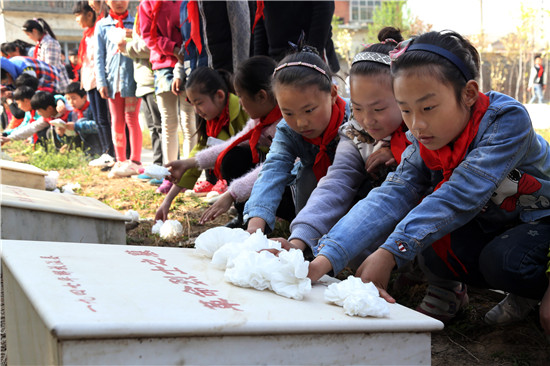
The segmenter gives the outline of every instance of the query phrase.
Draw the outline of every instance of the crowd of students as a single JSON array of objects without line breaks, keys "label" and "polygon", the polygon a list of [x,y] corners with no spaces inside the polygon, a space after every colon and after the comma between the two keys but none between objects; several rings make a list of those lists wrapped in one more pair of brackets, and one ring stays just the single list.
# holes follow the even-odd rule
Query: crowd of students
[{"label": "crowd of students", "polygon": [[[329,2],[283,2],[284,9],[262,1],[252,10],[249,2],[141,1],[135,19],[128,12],[128,1],[105,1],[111,10],[103,12],[101,1],[75,5],[76,20],[85,29],[78,55],[82,83],[64,84],[60,66],[34,50],[34,57],[12,56],[2,60],[2,82],[15,87],[12,98],[20,111],[21,126],[6,129],[1,143],[31,136],[54,124],[59,137],[74,129],[88,145],[93,143],[86,136],[96,134],[99,160],[112,166],[110,177],[140,175],[142,138],[137,116],[142,102],[153,137],[155,163],[167,166],[172,174],[158,188],[167,194],[155,218],[166,221],[174,196],[185,190],[221,192],[220,198],[202,214],[202,224],[235,207],[239,215],[226,225],[271,233],[277,217],[291,221],[289,238],[278,238],[286,249],[299,248],[310,261],[309,276],[314,282],[327,273],[336,274],[349,265],[363,281],[372,281],[387,301],[394,302],[387,288],[391,272],[416,262],[428,281],[427,293],[416,310],[448,323],[468,302],[467,285],[503,290],[509,294],[484,317],[488,324],[504,324],[523,319],[539,303],[541,328],[550,335],[549,235],[550,231],[550,159],[548,142],[535,133],[525,107],[511,97],[492,91],[483,94],[479,89],[480,60],[478,52],[467,39],[453,31],[434,31],[404,40],[399,30],[389,26],[379,31],[379,40],[355,56],[350,71],[350,100],[341,97],[333,78],[339,66],[331,56],[330,21],[335,4]],[[39,30],[26,24],[38,45],[51,43],[54,38],[48,26]],[[293,29],[279,26],[281,20],[293,25],[307,13],[312,17]],[[181,152],[177,138],[178,120],[182,125],[185,146]],[[318,12],[304,12],[307,7],[319,6]],[[202,170],[208,180],[197,182]],[[91,104],[92,120],[84,113]],[[280,44],[292,41],[292,50]],[[128,157],[126,128],[130,134]]]}]

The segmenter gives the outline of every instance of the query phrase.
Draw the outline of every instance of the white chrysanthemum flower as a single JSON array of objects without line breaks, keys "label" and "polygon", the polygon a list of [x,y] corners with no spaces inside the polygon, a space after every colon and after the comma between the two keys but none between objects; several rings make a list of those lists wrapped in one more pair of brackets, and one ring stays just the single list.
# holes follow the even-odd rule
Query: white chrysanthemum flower
[{"label": "white chrysanthemum flower", "polygon": [[144,174],[145,174],[155,179],[163,180],[166,176],[170,175],[170,171],[166,167],[157,165],[155,164],[151,164],[153,165],[149,165],[144,168]]}]

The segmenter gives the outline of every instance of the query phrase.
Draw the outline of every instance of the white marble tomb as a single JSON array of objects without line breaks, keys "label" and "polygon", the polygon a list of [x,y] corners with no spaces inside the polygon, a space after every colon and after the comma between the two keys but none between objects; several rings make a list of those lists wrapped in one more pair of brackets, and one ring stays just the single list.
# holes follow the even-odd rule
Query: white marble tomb
[{"label": "white marble tomb", "polygon": [[431,360],[431,332],[443,329],[442,323],[398,304],[391,304],[389,318],[366,318],[345,316],[342,308],[325,302],[323,296],[326,285],[335,280],[325,276],[302,301],[287,299],[271,292],[237,287],[224,281],[222,271],[213,267],[208,260],[195,254],[194,249],[65,243],[51,243],[4,240],[2,258],[4,282],[8,363],[15,364],[80,365],[85,364],[147,365],[278,364],[282,365],[299,364],[331,365],[340,364],[422,364],[429,365]]},{"label": "white marble tomb", "polygon": [[0,189],[1,239],[48,241],[121,244],[126,244],[125,216],[107,205],[93,198],[89,197],[45,191],[1,184]]},{"label": "white marble tomb", "polygon": [[10,185],[35,189],[44,190],[45,188],[45,178],[47,174],[45,171],[32,165],[0,159],[0,183],[6,185]]}]

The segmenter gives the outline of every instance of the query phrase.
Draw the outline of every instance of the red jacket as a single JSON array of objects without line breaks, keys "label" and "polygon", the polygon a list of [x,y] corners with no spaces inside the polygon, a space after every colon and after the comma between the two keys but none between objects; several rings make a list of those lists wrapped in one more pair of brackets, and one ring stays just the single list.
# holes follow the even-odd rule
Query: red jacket
[{"label": "red jacket", "polygon": [[139,30],[143,39],[150,50],[150,60],[153,70],[165,68],[173,68],[178,61],[173,52],[175,47],[181,47],[182,43],[182,37],[180,29],[180,19],[179,17],[181,4],[181,0],[171,1],[159,1],[159,8],[156,17],[156,24],[157,30],[156,39],[151,38],[151,28],[154,14],[153,10],[157,1],[148,0],[144,0],[140,3],[139,10]]}]

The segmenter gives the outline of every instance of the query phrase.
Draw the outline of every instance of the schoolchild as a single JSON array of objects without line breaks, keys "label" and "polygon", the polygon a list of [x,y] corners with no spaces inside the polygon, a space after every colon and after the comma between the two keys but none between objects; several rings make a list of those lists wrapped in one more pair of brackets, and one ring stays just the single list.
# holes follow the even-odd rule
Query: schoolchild
[{"label": "schoolchild", "polygon": [[90,6],[87,1],[78,1],[73,8],[73,13],[76,22],[80,27],[84,29],[83,36],[80,42],[78,50],[78,64],[77,68],[80,73],[80,80],[82,88],[87,91],[87,98],[90,103],[90,109],[98,130],[98,135],[101,145],[101,151],[98,158],[89,162],[89,166],[104,168],[113,166],[115,163],[115,155],[107,100],[102,98],[97,87],[95,68],[95,51],[96,45],[94,35],[95,27],[98,21],[103,18],[103,13],[96,13]]},{"label": "schoolchild", "polygon": [[371,188],[380,184],[385,178],[388,172],[389,166],[396,166],[409,142],[405,135],[405,126],[398,106],[394,99],[391,81],[389,52],[395,48],[402,37],[398,29],[388,27],[381,30],[378,36],[380,43],[370,45],[354,57],[350,71],[352,118],[340,128],[340,138],[333,163],[329,168],[326,176],[320,181],[308,200],[306,205],[297,215],[290,225],[291,234],[287,242],[282,239],[283,244],[310,252],[322,235],[328,233],[331,227],[360,199],[364,198]]},{"label": "schoolchild", "polygon": [[44,62],[56,68],[58,72],[58,81],[56,91],[60,93],[64,92],[70,81],[64,64],[61,59],[61,47],[52,30],[45,20],[41,18],[27,20],[22,27],[22,29],[30,39],[36,43],[33,53],[33,58]]},{"label": "schoolchild", "polygon": [[[134,77],[133,63],[131,59],[123,55],[118,49],[118,42],[123,38],[130,37],[134,19],[128,12],[129,0],[117,1],[105,1],[111,9],[109,15],[97,22],[94,36],[96,41],[95,60],[95,67],[97,87],[102,98],[107,99],[111,116],[113,142],[117,161],[107,176],[113,178],[127,177],[138,174],[141,167],[142,133],[139,120],[140,99],[135,96],[136,84]],[[131,152],[130,159],[126,160],[126,125],[129,131]]]},{"label": "schoolchild", "polygon": [[[197,67],[189,76],[185,85],[188,101],[193,107],[198,118],[198,142],[190,153],[191,158],[206,148],[209,140],[227,140],[242,130],[248,119],[248,115],[242,107],[237,96],[233,92],[229,73],[212,69],[208,67]],[[201,173],[201,169],[190,159],[169,162],[166,166],[171,170],[170,180],[174,183],[157,213],[157,219],[165,219],[172,200],[184,189],[193,189]],[[207,181],[200,182],[201,190],[214,190],[223,194],[227,188],[223,179],[218,180],[212,171],[207,171]]]},{"label": "schoolchild", "polygon": [[[286,187],[295,181],[294,201],[297,212],[304,207],[311,193],[321,178],[326,175],[328,167],[332,164],[339,139],[338,132],[341,125],[347,121],[349,114],[349,105],[337,94],[337,86],[332,83],[330,68],[319,56],[313,47],[299,45],[300,50],[284,58],[275,70],[272,85],[283,119],[277,126],[277,131],[250,197],[245,206],[244,217],[248,231],[255,232],[258,228],[267,233],[274,229],[276,214]],[[295,163],[298,157],[300,161],[296,178],[293,173]]]},{"label": "schoolchild", "polygon": [[[454,31],[430,32],[401,43],[392,54],[392,73],[394,94],[408,129],[408,137],[413,143],[403,153],[401,163],[379,188],[375,188],[332,228],[319,242],[315,250],[316,257],[310,266],[309,277],[314,280],[331,270],[337,274],[349,260],[366,248],[374,252],[361,265],[356,274],[365,282],[372,281],[386,300],[395,302],[386,290],[391,271],[396,265],[400,267],[417,257],[428,279],[427,293],[417,310],[447,323],[468,301],[466,283],[481,288],[499,289],[518,296],[539,301],[548,290],[549,282],[545,274],[550,232],[550,167],[549,144],[535,132],[525,107],[511,97],[496,92],[480,93],[478,83],[480,61],[478,52],[466,39]],[[492,323],[502,323],[514,320],[497,305]]]}]

